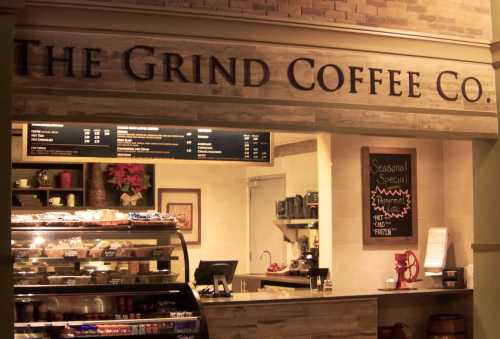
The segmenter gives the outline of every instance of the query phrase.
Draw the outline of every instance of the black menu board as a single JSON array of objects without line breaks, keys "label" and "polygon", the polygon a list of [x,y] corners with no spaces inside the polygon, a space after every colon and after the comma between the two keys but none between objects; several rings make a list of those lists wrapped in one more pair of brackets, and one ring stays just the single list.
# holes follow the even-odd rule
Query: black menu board
[{"label": "black menu board", "polygon": [[116,130],[112,127],[104,127],[98,124],[75,125],[65,124],[37,124],[28,124],[27,143],[27,151],[29,156],[48,156],[52,157],[56,156],[73,157],[114,157],[116,148]]},{"label": "black menu board", "polygon": [[242,131],[204,128],[176,128],[152,126],[140,126],[124,125],[106,126],[94,124],[35,124],[28,124],[27,133],[27,152],[30,157],[42,156],[47,157],[79,157],[173,159],[197,160],[241,161],[248,162],[269,163],[271,142],[269,132]]},{"label": "black menu board", "polygon": [[416,184],[416,149],[399,149],[369,148],[365,147],[362,151],[363,157],[363,190],[364,220],[364,244],[382,243],[405,244],[416,243],[418,235],[417,226],[417,208],[416,201],[417,197]]}]

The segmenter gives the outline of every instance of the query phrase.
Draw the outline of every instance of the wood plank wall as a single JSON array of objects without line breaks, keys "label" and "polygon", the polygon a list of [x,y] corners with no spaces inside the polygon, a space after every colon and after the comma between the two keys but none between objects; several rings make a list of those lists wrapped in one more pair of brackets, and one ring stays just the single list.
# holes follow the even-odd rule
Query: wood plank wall
[{"label": "wood plank wall", "polygon": [[209,328],[210,339],[321,339],[328,338],[375,339],[377,335],[377,299],[354,299],[350,300],[320,301],[304,302],[261,303],[237,305],[225,305],[221,306],[205,305],[205,312]]},{"label": "wood plank wall", "polygon": [[[146,123],[155,123],[265,128],[288,130],[302,130],[418,136],[442,136],[460,138],[493,138],[497,136],[497,123],[495,85],[492,67],[486,64],[434,59],[430,62],[424,58],[342,50],[241,43],[155,36],[94,32],[35,30],[23,28],[18,30],[17,39],[40,40],[41,46],[31,48],[29,76],[15,74],[13,93],[13,118],[17,120],[78,121],[112,122],[125,120]],[[457,72],[458,80],[449,74],[443,78],[443,90],[449,97],[460,91],[461,80],[473,76],[481,81],[483,92],[481,99],[474,103],[466,101],[462,94],[454,101],[445,100],[437,94],[436,83],[439,73],[446,70]],[[270,66],[270,81],[262,87],[243,86],[243,58],[261,59]],[[132,80],[123,69],[123,52],[136,44],[155,47],[154,55],[139,50],[132,61],[132,67],[143,75],[146,63],[155,64],[155,79],[144,81]],[[236,57],[236,80],[233,86],[218,73],[218,84],[208,84],[208,56],[216,56],[227,68],[229,57]],[[343,70],[345,78],[344,86],[335,92],[323,91],[316,80],[320,67],[332,63]],[[47,45],[57,46],[54,50],[59,58],[63,55],[62,47],[73,47],[74,78],[64,77],[64,63],[54,63],[54,76],[46,76]],[[163,59],[166,52],[179,54],[184,57],[183,71],[191,82],[165,81]],[[82,77],[83,48],[101,48],[99,70],[103,75],[97,80]],[[296,80],[305,86],[316,82],[314,89],[309,91],[299,90],[291,86],[287,75],[288,67],[293,60],[305,57],[315,61],[314,68],[306,62],[297,63],[295,69]],[[389,96],[388,70],[400,70],[402,96]],[[201,70],[201,84],[192,82],[192,58],[194,54],[202,55]],[[376,95],[371,93],[368,68],[380,68],[381,84],[377,84]],[[364,79],[356,82],[356,93],[351,93],[349,78],[349,66],[363,67],[356,75]],[[411,72],[420,73],[413,79],[420,84],[413,89],[420,97],[411,96]],[[466,88],[472,98],[478,93],[473,82],[469,81]],[[335,87],[337,81],[334,73],[329,73],[328,86]],[[260,80],[259,68],[255,67],[253,75]]]}]

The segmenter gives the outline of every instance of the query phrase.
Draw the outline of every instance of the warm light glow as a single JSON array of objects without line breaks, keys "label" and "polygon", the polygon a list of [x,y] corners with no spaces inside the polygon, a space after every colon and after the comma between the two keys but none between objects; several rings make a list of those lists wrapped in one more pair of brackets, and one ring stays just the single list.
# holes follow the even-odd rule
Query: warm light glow
[{"label": "warm light glow", "polygon": [[37,245],[41,245],[45,243],[45,239],[41,236],[38,236],[34,238],[32,242],[33,242],[33,244]]}]

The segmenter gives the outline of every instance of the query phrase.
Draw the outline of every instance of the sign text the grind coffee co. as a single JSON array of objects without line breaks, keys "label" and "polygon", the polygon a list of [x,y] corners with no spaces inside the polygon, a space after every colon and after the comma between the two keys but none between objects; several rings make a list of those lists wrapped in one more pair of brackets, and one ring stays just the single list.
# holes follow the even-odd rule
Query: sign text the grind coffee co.
[{"label": "sign text the grind coffee co.", "polygon": [[[305,92],[318,91],[333,95],[342,91],[354,96],[358,93],[394,97],[421,98],[427,90],[433,90],[444,101],[456,101],[462,98],[465,102],[474,103],[482,99],[490,104],[491,98],[483,98],[484,93],[482,81],[474,75],[465,75],[455,69],[441,69],[432,80],[434,86],[426,89],[422,84],[423,70],[407,65],[407,69],[391,67],[387,68],[383,65],[347,64],[342,60],[322,60],[313,56],[293,56],[286,60],[286,68],[277,70],[272,67],[277,65],[268,61],[263,57],[246,56],[187,54],[151,45],[134,45],[117,52],[122,61],[121,71],[130,79],[145,82],[157,80],[167,83],[179,83],[196,85],[220,85],[248,87],[264,87],[270,85],[276,72],[285,73],[288,86],[294,90]],[[92,47],[56,46],[52,44],[45,44],[39,40],[16,39],[17,49],[17,75],[28,76],[33,72],[32,59],[36,54],[42,57],[44,61],[37,69],[41,76],[54,77],[57,73],[66,78],[104,79],[109,68],[106,64],[110,53],[101,47]]]},{"label": "sign text the grind coffee co.", "polygon": [[496,138],[498,134],[495,79],[491,65],[482,63],[342,49],[157,36],[122,33],[51,31],[23,28],[16,32],[16,54],[13,78],[13,119],[24,121],[78,121],[115,123],[117,119],[144,123],[173,125],[233,127],[247,129],[286,129],[357,133],[362,132],[388,135],[441,136],[460,138]]},{"label": "sign text the grind coffee co.", "polygon": [[373,148],[363,147],[362,152],[363,182],[364,232],[364,244],[390,243],[395,244],[412,244],[417,243],[418,237],[417,218],[416,149],[382,148]]}]

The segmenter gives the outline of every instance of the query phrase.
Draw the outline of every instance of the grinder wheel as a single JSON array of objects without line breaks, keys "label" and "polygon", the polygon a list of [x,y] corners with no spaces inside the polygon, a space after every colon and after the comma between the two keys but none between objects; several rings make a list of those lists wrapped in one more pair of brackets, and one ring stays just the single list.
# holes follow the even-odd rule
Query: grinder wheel
[{"label": "grinder wheel", "polygon": [[405,271],[403,275],[404,281],[408,283],[412,283],[417,281],[419,273],[419,263],[418,259],[416,255],[413,251],[408,250],[405,253],[408,259],[407,260],[407,265]]}]

